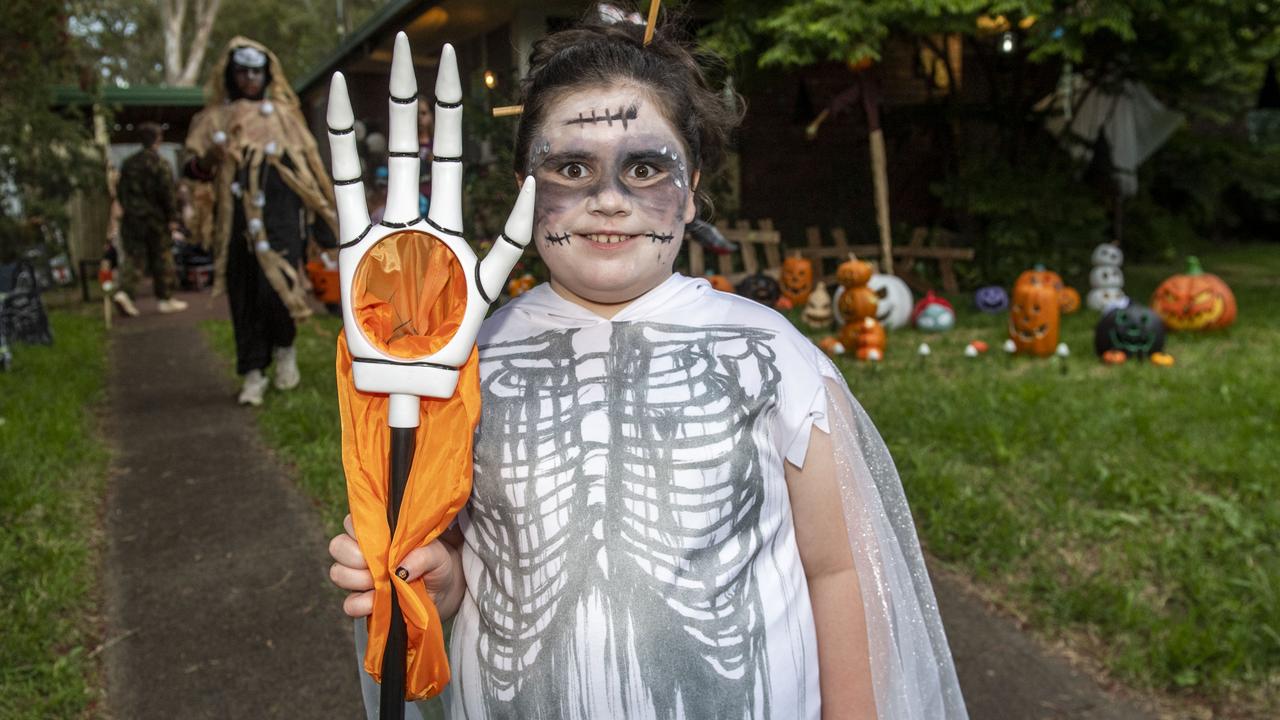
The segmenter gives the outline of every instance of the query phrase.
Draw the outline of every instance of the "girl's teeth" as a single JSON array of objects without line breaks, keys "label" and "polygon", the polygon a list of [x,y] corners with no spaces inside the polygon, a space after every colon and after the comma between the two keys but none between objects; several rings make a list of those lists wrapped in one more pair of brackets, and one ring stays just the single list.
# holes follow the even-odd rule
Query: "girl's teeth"
[{"label": "girl's teeth", "polygon": [[619,243],[629,239],[632,236],[624,235],[614,235],[592,234],[587,236],[590,241],[592,242],[604,244],[610,244]]}]

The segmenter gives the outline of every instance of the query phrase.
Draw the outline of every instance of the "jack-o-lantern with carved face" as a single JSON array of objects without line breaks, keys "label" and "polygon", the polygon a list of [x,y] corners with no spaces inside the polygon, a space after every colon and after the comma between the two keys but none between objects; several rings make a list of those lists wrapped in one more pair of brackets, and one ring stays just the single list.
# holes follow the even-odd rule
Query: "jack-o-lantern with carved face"
[{"label": "jack-o-lantern with carved face", "polygon": [[786,298],[796,307],[803,305],[807,302],[814,285],[813,270],[812,262],[806,258],[797,255],[786,258],[783,262],[780,283],[782,296]]},{"label": "jack-o-lantern with carved face", "polygon": [[1152,297],[1151,306],[1171,330],[1210,330],[1228,327],[1234,322],[1237,312],[1236,300],[1230,288],[1217,276],[1203,271],[1197,257],[1188,257],[1188,273],[1171,276],[1158,286]]},{"label": "jack-o-lantern with carved face", "polygon": [[1159,316],[1145,306],[1132,302],[1127,307],[1114,309],[1105,315],[1096,326],[1094,344],[1096,353],[1100,358],[1109,351],[1123,351],[1127,357],[1143,359],[1163,350],[1165,343],[1165,327]]},{"label": "jack-o-lantern with carved face", "polygon": [[1042,278],[1032,278],[1027,282],[1015,286],[1009,317],[1009,334],[1018,353],[1031,354],[1043,357],[1051,356],[1055,351],[1058,343],[1060,318],[1059,307],[1059,290]]},{"label": "jack-o-lantern with carved face", "polygon": [[822,329],[829,328],[833,321],[833,308],[832,299],[826,288],[825,283],[819,282],[811,293],[802,313],[802,320],[810,327],[814,329]]},{"label": "jack-o-lantern with carved face", "polygon": [[974,294],[974,305],[979,311],[990,314],[1002,313],[1008,309],[1009,299],[1007,292],[1000,286],[993,285],[980,288]]}]

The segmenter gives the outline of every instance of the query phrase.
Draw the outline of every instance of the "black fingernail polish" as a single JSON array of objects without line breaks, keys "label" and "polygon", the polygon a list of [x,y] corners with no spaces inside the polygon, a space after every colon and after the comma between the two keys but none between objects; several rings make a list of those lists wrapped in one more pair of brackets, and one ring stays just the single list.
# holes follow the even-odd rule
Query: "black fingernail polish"
[{"label": "black fingernail polish", "polygon": [[401,567],[396,569],[396,576],[402,580],[406,580],[407,581],[409,574],[405,568]]}]

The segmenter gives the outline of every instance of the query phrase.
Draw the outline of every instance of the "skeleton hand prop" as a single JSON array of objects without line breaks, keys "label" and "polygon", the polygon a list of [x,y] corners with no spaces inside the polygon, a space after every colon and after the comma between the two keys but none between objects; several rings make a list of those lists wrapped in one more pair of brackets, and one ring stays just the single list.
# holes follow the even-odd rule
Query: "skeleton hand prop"
[{"label": "skeleton hand prop", "polygon": [[[388,195],[383,221],[371,224],[355,144],[354,119],[343,74],[334,73],[327,114],[340,233],[339,270],[344,324],[356,388],[365,393],[391,393],[390,421],[393,427],[417,427],[417,397],[451,397],[458,382],[458,369],[472,352],[479,325],[531,237],[535,183],[527,178],[502,233],[486,257],[480,261],[464,239],[461,208],[462,174],[461,90],[454,47],[443,45],[436,84],[432,203],[427,218],[418,216],[419,149],[416,128],[417,86],[407,37],[401,32],[396,37],[390,78]],[[453,279],[466,284],[465,310],[440,314],[429,300]],[[451,336],[431,338],[429,330],[417,331],[420,323],[457,328]],[[427,272],[414,274],[415,263]],[[379,337],[378,327],[390,333]]]}]

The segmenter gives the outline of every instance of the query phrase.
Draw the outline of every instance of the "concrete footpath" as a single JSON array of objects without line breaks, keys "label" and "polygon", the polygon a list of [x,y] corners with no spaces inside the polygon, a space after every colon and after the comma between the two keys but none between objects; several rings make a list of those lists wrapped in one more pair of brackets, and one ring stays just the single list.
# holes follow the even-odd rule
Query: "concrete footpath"
[{"label": "concrete footpath", "polygon": [[[226,316],[225,300],[185,294],[192,308],[176,315],[157,315],[152,300],[140,301],[144,317],[119,319],[112,333],[108,435],[115,449],[107,508],[105,565],[107,712],[121,720],[228,718],[356,718],[363,715],[349,623],[340,612],[341,595],[327,580],[326,538],[313,508],[259,440],[253,411],[235,405],[236,387],[223,359],[209,348],[199,328],[200,320]],[[1108,693],[1065,660],[1045,651],[1008,619],[995,614],[959,580],[935,572],[934,583],[971,717],[977,720],[1141,720],[1152,716]]]},{"label": "concrete footpath", "polygon": [[200,320],[226,316],[226,299],[184,293],[189,311],[159,316],[150,298],[138,301],[143,317],[117,319],[111,337],[109,414],[106,430],[114,451],[105,518],[106,548],[102,575],[107,621],[104,657],[109,717],[120,719],[357,718],[363,714],[350,624],[340,612],[341,593],[328,583],[326,538],[316,513],[284,469],[259,442],[253,411],[235,404],[236,387],[223,359],[212,352],[199,329]]}]

